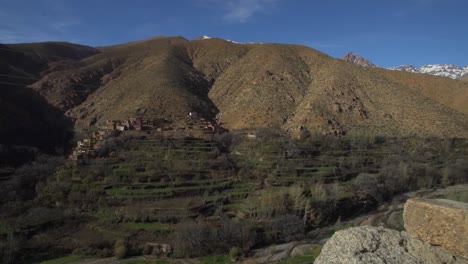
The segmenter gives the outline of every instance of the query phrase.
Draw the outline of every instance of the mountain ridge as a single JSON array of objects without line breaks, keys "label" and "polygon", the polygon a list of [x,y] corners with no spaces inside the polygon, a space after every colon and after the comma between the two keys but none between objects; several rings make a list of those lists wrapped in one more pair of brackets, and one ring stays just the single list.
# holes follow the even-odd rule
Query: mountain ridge
[{"label": "mountain ridge", "polygon": [[391,67],[388,69],[393,70],[402,71],[414,73],[420,73],[433,75],[437,76],[446,77],[453,79],[459,79],[468,73],[468,66],[461,67],[451,64],[428,64],[417,67],[410,65],[402,65],[394,67]]},{"label": "mountain ridge", "polygon": [[[340,134],[359,128],[385,134],[405,133],[430,136],[467,137],[468,89],[467,83],[427,75],[415,76],[408,73],[386,70],[374,67],[358,67],[305,46],[282,44],[239,44],[217,38],[189,40],[181,37],[160,37],[98,48],[96,53],[79,60],[60,61],[60,67],[46,67],[36,81],[27,84],[74,121],[76,126],[84,128],[109,119],[121,119],[137,115],[153,118],[170,119],[175,116],[184,116],[191,111],[199,112],[201,116],[211,119],[217,117],[221,125],[229,129],[239,129],[261,127],[279,127],[291,134],[296,134],[302,128],[321,131],[325,133]],[[443,94],[438,88],[445,87]]]},{"label": "mountain ridge", "polygon": [[[468,65],[463,67],[458,66],[453,64],[428,64],[417,67],[407,64],[408,65],[403,65],[386,68],[389,70],[392,70],[405,72],[426,74],[454,79],[460,79],[464,76],[468,74]],[[365,58],[359,55],[352,52],[348,52],[347,54],[343,55],[340,59],[351,62],[358,65],[365,67],[379,67],[374,64]]]}]

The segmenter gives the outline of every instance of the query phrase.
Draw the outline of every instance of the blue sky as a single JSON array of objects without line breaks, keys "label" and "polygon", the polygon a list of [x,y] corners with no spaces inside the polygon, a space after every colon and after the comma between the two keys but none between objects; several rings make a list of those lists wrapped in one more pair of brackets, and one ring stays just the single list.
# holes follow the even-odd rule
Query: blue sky
[{"label": "blue sky", "polygon": [[282,0],[79,0],[0,0],[0,43],[35,42],[53,40],[66,41],[95,46],[116,44],[161,35],[171,36],[178,35],[191,39],[204,35],[219,37],[242,42],[268,42],[302,44],[324,52],[334,57],[338,57],[349,51],[360,54],[378,65],[386,67],[404,64],[412,64],[416,66],[432,63],[450,63],[463,66],[468,64],[468,1],[462,0]]}]

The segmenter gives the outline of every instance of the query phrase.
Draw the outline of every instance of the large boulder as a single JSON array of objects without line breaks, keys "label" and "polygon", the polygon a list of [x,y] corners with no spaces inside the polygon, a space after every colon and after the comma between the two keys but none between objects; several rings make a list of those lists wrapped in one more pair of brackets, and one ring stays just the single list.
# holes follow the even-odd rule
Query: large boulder
[{"label": "large boulder", "polygon": [[405,232],[400,232],[380,227],[362,226],[347,229],[336,232],[327,242],[324,246],[319,256],[314,263],[319,264],[363,263],[388,264],[437,264],[444,263],[448,264],[461,263],[468,264],[468,260],[454,256],[440,247],[435,247],[418,240],[411,237]]},{"label": "large boulder", "polygon": [[468,204],[449,200],[439,199],[425,199],[415,198],[407,201],[404,207],[404,223],[406,231],[411,235],[423,241],[433,245],[439,245],[453,254],[463,256],[468,258]]}]

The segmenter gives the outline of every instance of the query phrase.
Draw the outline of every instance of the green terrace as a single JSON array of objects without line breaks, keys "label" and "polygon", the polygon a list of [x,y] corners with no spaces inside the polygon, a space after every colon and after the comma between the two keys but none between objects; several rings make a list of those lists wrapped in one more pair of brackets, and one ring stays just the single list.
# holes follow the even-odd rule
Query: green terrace
[{"label": "green terrace", "polygon": [[[116,232],[115,237],[119,234],[147,232],[164,238],[176,232],[178,223],[191,219],[203,219],[216,222],[219,217],[232,217],[254,222],[259,225],[268,223],[270,217],[287,209],[292,213],[299,215],[305,212],[307,206],[313,206],[319,210],[313,223],[317,227],[334,219],[330,208],[358,202],[356,184],[357,176],[364,173],[366,177],[379,177],[387,159],[400,154],[402,147],[413,143],[403,141],[397,146],[387,143],[355,146],[343,143],[337,146],[292,140],[238,140],[223,149],[219,141],[195,140],[179,140],[144,138],[118,138],[110,146],[107,155],[92,160],[86,164],[73,164],[59,169],[54,178],[60,184],[70,178],[73,183],[67,192],[57,192],[52,189],[48,195],[53,198],[52,202],[81,206],[87,201],[86,212],[93,219],[97,219],[102,233]],[[400,165],[411,155],[417,155],[414,159],[422,164],[434,164],[438,168],[466,154],[466,149],[457,146],[450,154],[439,158],[426,154],[428,148],[438,152],[438,147],[421,145],[419,150],[423,155],[408,153],[400,159]],[[8,226],[0,226],[0,232],[8,232]],[[400,170],[406,168],[398,165]]]}]

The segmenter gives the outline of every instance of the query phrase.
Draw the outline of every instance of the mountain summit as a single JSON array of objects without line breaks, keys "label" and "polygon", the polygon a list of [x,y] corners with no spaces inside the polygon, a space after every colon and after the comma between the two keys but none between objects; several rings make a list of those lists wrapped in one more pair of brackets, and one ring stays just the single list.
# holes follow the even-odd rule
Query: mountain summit
[{"label": "mountain summit", "polygon": [[340,59],[351,62],[358,65],[365,67],[377,67],[377,66],[368,60],[364,58],[359,55],[352,52],[348,52],[348,53],[341,57]]}]

